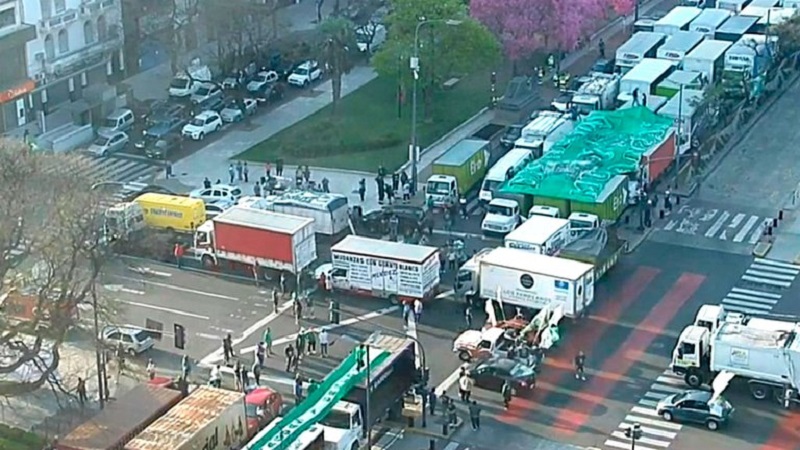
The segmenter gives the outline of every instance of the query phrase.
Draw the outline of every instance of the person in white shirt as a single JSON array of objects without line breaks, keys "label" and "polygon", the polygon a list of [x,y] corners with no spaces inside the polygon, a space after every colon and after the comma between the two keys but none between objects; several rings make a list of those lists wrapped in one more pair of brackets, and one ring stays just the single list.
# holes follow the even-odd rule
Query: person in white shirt
[{"label": "person in white shirt", "polygon": [[419,299],[415,299],[413,304],[414,308],[414,314],[415,324],[419,324],[421,317],[421,316],[423,309],[423,305],[421,301]]},{"label": "person in white shirt", "polygon": [[221,366],[217,365],[211,369],[211,371],[209,379],[209,384],[212,386],[219,388],[221,387],[221,380],[220,367]]},{"label": "person in white shirt", "polygon": [[325,358],[328,356],[329,338],[327,330],[325,328],[321,328],[318,337],[319,338],[320,352],[322,357]]}]

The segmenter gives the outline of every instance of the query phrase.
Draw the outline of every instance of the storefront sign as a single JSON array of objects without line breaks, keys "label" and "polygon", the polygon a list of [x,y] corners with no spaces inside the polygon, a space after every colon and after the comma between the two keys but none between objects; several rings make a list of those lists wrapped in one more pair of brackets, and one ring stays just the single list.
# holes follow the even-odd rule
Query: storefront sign
[{"label": "storefront sign", "polygon": [[25,94],[32,91],[35,87],[35,82],[31,80],[27,80],[22,84],[7,90],[0,92],[0,104],[5,103]]}]

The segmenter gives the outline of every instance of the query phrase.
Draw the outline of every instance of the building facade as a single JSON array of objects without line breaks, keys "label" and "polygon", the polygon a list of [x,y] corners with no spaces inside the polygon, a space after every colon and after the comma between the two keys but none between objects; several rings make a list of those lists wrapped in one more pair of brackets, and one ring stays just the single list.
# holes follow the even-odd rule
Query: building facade
[{"label": "building facade", "polygon": [[0,0],[0,63],[0,107],[0,134],[25,125],[28,119],[27,114],[26,95],[35,88],[35,82],[30,79],[26,70],[26,44],[36,38],[36,32],[34,27],[23,22],[22,3],[18,0]]}]

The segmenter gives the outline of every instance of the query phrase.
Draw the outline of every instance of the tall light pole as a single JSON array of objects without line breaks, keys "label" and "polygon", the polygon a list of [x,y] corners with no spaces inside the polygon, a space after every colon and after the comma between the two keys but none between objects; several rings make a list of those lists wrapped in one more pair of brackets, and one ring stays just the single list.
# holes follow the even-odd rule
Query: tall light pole
[{"label": "tall light pole", "polygon": [[412,163],[412,193],[416,193],[418,182],[418,158],[417,119],[417,89],[420,65],[419,62],[419,34],[423,25],[435,23],[443,23],[449,26],[457,26],[461,24],[462,20],[450,19],[429,19],[421,18],[415,28],[413,56],[410,60],[410,68],[413,73],[412,106],[412,114],[411,135],[409,151],[409,157]]}]

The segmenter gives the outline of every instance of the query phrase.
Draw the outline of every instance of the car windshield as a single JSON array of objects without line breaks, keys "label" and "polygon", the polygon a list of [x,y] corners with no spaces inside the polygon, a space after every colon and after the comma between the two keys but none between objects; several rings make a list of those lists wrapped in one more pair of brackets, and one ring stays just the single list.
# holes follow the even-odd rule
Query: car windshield
[{"label": "car windshield", "polygon": [[499,215],[504,216],[512,216],[512,211],[510,207],[497,205],[492,205],[490,204],[488,208],[487,214]]},{"label": "car windshield", "polygon": [[428,185],[427,189],[429,193],[434,194],[449,194],[449,183],[445,182],[437,181],[430,181]]},{"label": "car windshield", "polygon": [[94,144],[100,146],[104,146],[108,144],[109,138],[100,136],[102,137],[98,137],[94,142]]},{"label": "car windshield", "polygon": [[134,339],[139,342],[143,342],[149,338],[149,334],[145,331],[144,330],[140,330],[133,335]]},{"label": "car windshield", "polygon": [[245,407],[246,415],[249,418],[258,418],[259,416],[259,412],[260,408],[256,405],[248,403],[245,403]]},{"label": "car windshield", "polygon": [[350,429],[350,416],[343,412],[334,410],[328,413],[326,417],[320,422],[324,426],[341,429]]},{"label": "car windshield", "polygon": [[207,96],[210,92],[211,88],[209,87],[200,87],[197,91],[197,95],[202,96]]},{"label": "car windshield", "polygon": [[186,88],[187,84],[188,84],[189,80],[180,78],[174,78],[170,84],[170,87],[178,89],[182,89]]},{"label": "car windshield", "polygon": [[298,68],[295,70],[295,74],[299,75],[304,76],[308,74],[308,69],[304,68]]},{"label": "car windshield", "polygon": [[196,118],[191,121],[191,125],[196,126],[202,126],[204,125],[204,121],[201,119]]},{"label": "car windshield", "polygon": [[110,128],[115,128],[117,125],[117,120],[115,119],[109,119],[111,118],[107,119],[106,118],[104,126]]},{"label": "car windshield", "polygon": [[527,366],[520,364],[516,364],[510,371],[510,375],[515,378],[527,378],[533,374],[533,369]]}]

